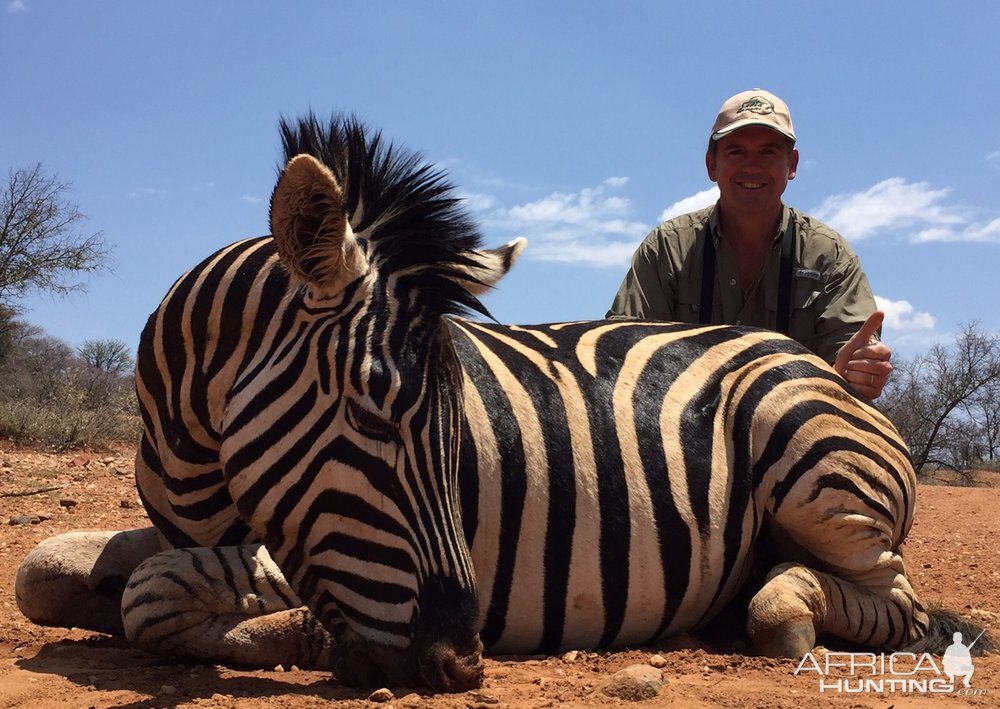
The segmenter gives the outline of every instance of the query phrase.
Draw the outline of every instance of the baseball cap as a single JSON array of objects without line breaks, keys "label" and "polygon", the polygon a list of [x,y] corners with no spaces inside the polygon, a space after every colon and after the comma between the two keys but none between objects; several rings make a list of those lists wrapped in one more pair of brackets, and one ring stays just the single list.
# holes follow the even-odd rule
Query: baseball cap
[{"label": "baseball cap", "polygon": [[753,125],[761,125],[779,132],[794,142],[796,138],[787,104],[775,95],[759,88],[755,88],[735,95],[724,102],[712,128],[711,139],[717,140],[739,129]]}]

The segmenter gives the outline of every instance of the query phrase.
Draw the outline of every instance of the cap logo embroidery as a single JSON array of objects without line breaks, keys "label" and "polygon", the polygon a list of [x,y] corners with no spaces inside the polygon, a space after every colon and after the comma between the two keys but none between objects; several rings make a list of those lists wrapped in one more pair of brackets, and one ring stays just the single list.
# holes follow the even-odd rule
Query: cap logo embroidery
[{"label": "cap logo embroidery", "polygon": [[774,113],[774,105],[769,101],[759,96],[755,96],[742,103],[736,112],[738,114],[746,112],[755,113],[761,115],[768,115]]}]

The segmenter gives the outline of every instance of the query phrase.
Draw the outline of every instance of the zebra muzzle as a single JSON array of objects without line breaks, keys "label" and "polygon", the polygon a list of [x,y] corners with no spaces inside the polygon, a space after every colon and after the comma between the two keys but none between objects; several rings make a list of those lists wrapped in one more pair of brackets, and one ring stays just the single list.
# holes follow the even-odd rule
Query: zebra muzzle
[{"label": "zebra muzzle", "polygon": [[400,687],[427,686],[436,691],[449,692],[461,692],[481,686],[483,675],[482,644],[476,634],[471,640],[458,646],[448,640],[440,639],[419,650],[403,650],[393,647],[360,642],[340,647],[333,664],[333,673],[341,683],[347,686],[368,688],[381,686]]},{"label": "zebra muzzle", "polygon": [[483,645],[476,634],[469,643],[464,643],[462,648],[452,643],[442,640],[430,644],[423,652],[418,662],[421,676],[428,685],[437,690],[448,692],[461,692],[480,687],[482,683],[484,667],[482,656]]}]

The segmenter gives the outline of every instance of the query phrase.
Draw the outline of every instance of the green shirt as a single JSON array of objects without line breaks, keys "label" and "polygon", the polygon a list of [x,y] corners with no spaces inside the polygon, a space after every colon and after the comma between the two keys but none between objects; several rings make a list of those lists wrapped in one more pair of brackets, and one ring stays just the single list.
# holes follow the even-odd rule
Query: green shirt
[{"label": "green shirt", "polygon": [[705,234],[711,233],[717,249],[716,276],[711,323],[744,325],[776,330],[781,241],[793,219],[796,226],[796,259],[793,272],[792,309],[788,334],[832,364],[840,348],[857,332],[876,307],[870,286],[856,255],[842,236],[822,223],[786,206],[763,270],[744,296],[739,280],[736,255],[721,235],[715,205],[665,222],[651,232],[640,244],[606,318],[632,317],[698,324],[701,295],[702,257]]}]

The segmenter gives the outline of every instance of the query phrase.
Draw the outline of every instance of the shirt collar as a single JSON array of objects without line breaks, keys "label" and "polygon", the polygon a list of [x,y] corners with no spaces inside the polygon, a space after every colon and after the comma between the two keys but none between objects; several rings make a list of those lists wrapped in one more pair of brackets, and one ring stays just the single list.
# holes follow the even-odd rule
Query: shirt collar
[{"label": "shirt collar", "polygon": [[[793,210],[782,202],[782,213],[779,222],[779,226],[774,236],[773,243],[780,243],[783,236],[789,229],[794,218]],[[717,247],[721,238],[721,232],[719,228],[719,215],[718,202],[716,202],[711,211],[709,219],[709,227]]]}]

